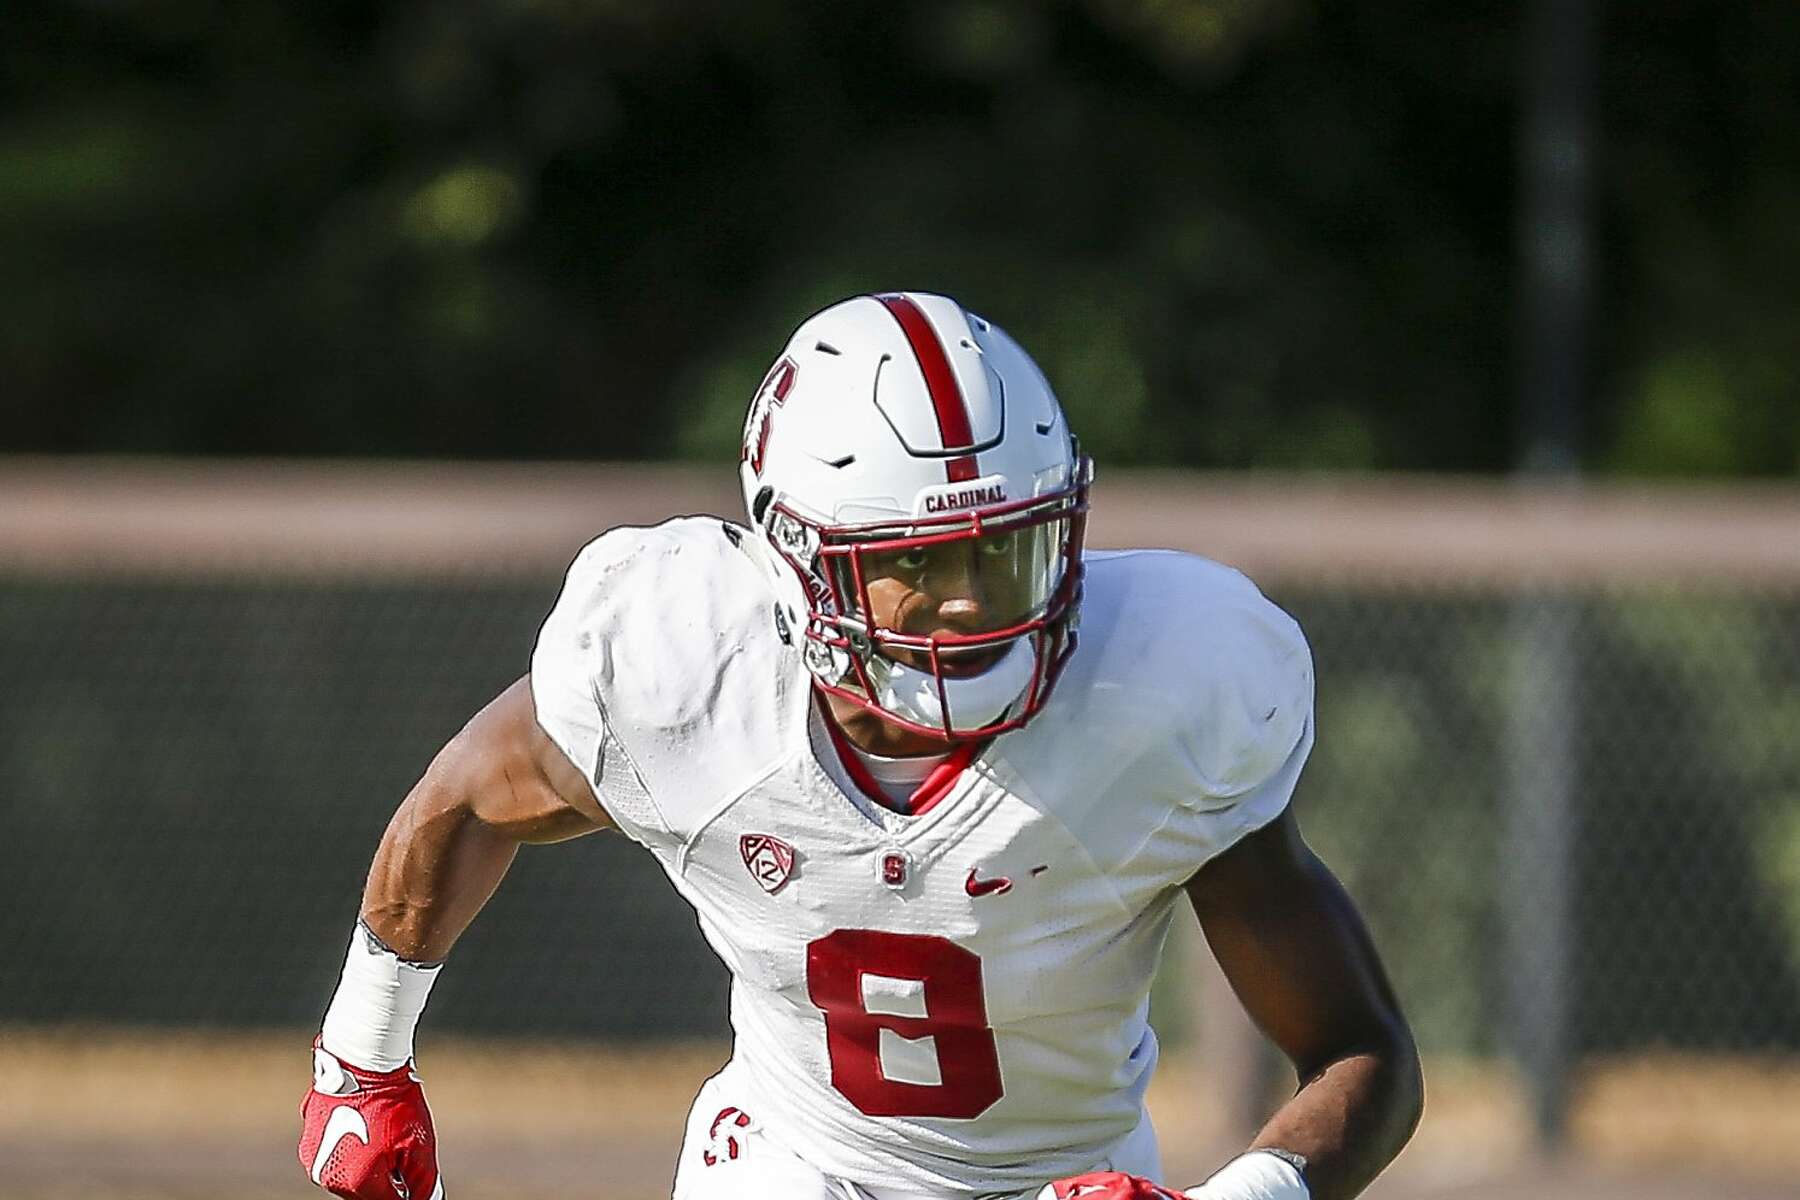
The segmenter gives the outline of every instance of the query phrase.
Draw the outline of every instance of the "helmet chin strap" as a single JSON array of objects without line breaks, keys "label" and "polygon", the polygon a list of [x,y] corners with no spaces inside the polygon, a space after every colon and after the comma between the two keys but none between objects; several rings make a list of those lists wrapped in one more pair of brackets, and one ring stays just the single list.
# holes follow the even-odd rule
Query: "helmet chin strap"
[{"label": "helmet chin strap", "polygon": [[[944,678],[944,693],[950,705],[949,729],[959,732],[973,732],[997,722],[1030,685],[1036,660],[1027,636],[1016,639],[992,667],[974,676]],[[934,674],[877,655],[869,665],[879,705],[924,725],[939,726],[946,724]]]}]

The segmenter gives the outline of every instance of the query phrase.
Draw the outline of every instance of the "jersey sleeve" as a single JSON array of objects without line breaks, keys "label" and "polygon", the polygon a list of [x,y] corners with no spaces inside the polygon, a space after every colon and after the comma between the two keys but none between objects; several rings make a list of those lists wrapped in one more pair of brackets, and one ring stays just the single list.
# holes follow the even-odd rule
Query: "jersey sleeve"
[{"label": "jersey sleeve", "polygon": [[612,663],[620,591],[642,585],[632,577],[642,530],[617,528],[585,546],[569,568],[558,600],[540,629],[531,659],[530,683],[538,724],[571,762],[589,779],[603,808],[629,837],[651,846],[669,839],[667,825],[625,750],[609,726],[604,684]]},{"label": "jersey sleeve", "polygon": [[1157,890],[1182,881],[1249,833],[1273,821],[1289,803],[1312,744],[1313,673],[1310,652],[1298,625],[1239,572],[1202,558],[1170,551],[1133,551],[1105,556],[1093,566],[1096,634],[1102,651],[1076,683],[1084,690],[1076,717],[1110,753],[1064,762],[1066,774],[1096,779],[1087,789],[1106,799],[1075,818],[1090,852],[1123,884]]},{"label": "jersey sleeve", "polygon": [[1313,743],[1314,674],[1310,649],[1297,623],[1237,572],[1228,572],[1208,606],[1206,626],[1187,642],[1185,654],[1177,656],[1190,680],[1191,705],[1177,717],[1167,750],[1176,807],[1170,826],[1187,844],[1186,858],[1195,868],[1274,819],[1288,806]]},{"label": "jersey sleeve", "polygon": [[561,595],[542,629],[532,658],[531,685],[540,724],[574,764],[592,780],[600,803],[626,834],[658,852],[678,851],[722,805],[790,754],[793,739],[781,732],[804,711],[807,678],[792,650],[781,642],[771,615],[772,594],[746,531],[711,517],[677,517],[653,527],[622,527],[607,532],[583,549],[571,565]]}]

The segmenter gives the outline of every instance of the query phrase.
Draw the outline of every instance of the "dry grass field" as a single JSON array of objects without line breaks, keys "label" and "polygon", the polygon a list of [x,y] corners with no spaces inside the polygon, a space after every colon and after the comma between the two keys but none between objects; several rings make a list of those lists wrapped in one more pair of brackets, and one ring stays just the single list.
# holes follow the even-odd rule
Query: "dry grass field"
[{"label": "dry grass field", "polygon": [[[197,1035],[0,1029],[0,1197],[4,1200],[300,1200],[314,1194],[291,1155],[297,1105],[309,1069],[305,1035]],[[1590,1063],[1576,1097],[1569,1154],[1554,1163],[1533,1160],[1518,1092],[1506,1073],[1487,1064],[1433,1063],[1427,1120],[1407,1153],[1369,1194],[1377,1200],[1544,1200],[1563,1196],[1585,1200],[1786,1200],[1800,1195],[1800,1063],[1670,1057]],[[590,1045],[460,1043],[436,1039],[425,1044],[425,1071],[443,1141],[449,1194],[457,1200],[645,1200],[666,1195],[682,1116],[697,1085],[723,1058],[722,1046],[621,1048]],[[1222,1113],[1205,1102],[1206,1080],[1192,1063],[1167,1061],[1152,1099],[1172,1180],[1198,1179],[1226,1150]]]}]

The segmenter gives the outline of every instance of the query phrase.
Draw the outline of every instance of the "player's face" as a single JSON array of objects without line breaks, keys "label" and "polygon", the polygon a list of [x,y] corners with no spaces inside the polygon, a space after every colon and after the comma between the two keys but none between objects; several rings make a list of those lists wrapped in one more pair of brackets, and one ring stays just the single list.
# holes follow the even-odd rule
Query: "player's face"
[{"label": "player's face", "polygon": [[[1050,522],[951,541],[864,551],[861,557],[873,625],[907,635],[953,637],[992,632],[1020,624],[1042,613],[1054,586],[1055,557],[1061,542],[1061,522]],[[946,675],[974,675],[993,665],[1007,647],[946,649],[940,657]],[[909,666],[926,667],[925,654],[895,647],[887,652]]]}]

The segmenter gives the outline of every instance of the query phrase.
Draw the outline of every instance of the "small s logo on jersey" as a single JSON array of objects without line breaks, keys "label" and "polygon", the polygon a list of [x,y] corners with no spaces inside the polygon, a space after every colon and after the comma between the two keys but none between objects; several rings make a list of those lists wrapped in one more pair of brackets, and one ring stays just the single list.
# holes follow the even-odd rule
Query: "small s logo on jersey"
[{"label": "small s logo on jersey", "polygon": [[795,850],[788,844],[772,835],[751,833],[740,836],[740,852],[746,867],[759,886],[770,895],[777,892],[790,880],[796,859]]},{"label": "small s logo on jersey", "polygon": [[883,884],[891,889],[900,890],[906,887],[910,872],[910,859],[903,850],[891,849],[882,853],[878,860],[878,876]]}]

